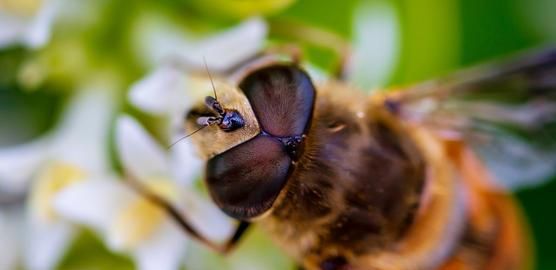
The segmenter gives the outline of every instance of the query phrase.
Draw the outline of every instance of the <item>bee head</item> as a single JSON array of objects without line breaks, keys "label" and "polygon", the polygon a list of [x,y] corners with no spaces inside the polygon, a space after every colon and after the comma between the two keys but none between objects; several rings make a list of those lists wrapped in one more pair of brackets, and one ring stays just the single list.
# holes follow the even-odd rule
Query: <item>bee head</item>
[{"label": "bee head", "polygon": [[204,100],[199,102],[190,110],[185,114],[185,129],[188,134],[193,135],[190,138],[197,147],[199,153],[203,159],[209,159],[232,148],[237,145],[242,143],[257,135],[260,131],[260,127],[256,118],[247,99],[240,89],[219,81],[215,81],[219,93],[218,97],[206,96]]},{"label": "bee head", "polygon": [[206,107],[214,113],[212,116],[202,116],[197,119],[197,124],[202,127],[214,125],[218,126],[222,130],[226,132],[231,132],[243,127],[245,124],[245,122],[238,110],[232,109],[224,109],[220,103],[215,98],[211,96],[207,96],[205,99],[205,103]]},{"label": "bee head", "polygon": [[203,103],[187,114],[187,125],[191,130],[200,129],[199,134],[192,138],[203,156],[207,159],[206,172],[206,181],[211,197],[224,212],[237,219],[248,220],[261,215],[269,210],[285,185],[297,161],[302,154],[305,136],[310,127],[316,93],[309,76],[297,66],[288,64],[275,64],[251,70],[239,82],[238,87],[218,87],[218,97],[207,97]]}]

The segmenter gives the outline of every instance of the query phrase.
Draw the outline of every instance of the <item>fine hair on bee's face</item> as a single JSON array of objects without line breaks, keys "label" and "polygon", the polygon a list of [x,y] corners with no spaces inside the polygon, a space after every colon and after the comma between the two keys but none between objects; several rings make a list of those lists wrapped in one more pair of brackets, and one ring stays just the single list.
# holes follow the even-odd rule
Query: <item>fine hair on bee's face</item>
[{"label": "fine hair on bee's face", "polygon": [[[245,126],[245,122],[243,117],[239,111],[234,109],[225,108],[218,100],[216,88],[208,67],[205,62],[206,71],[210,81],[214,96],[206,96],[204,101],[205,109],[209,109],[202,116],[198,116],[195,122],[199,127],[190,133],[180,138],[171,144],[168,148],[170,148],[181,141],[190,137],[208,126],[218,126],[222,131],[229,132],[234,131]],[[191,113],[187,112],[186,118]]]},{"label": "fine hair on bee's face", "polygon": [[228,132],[233,131],[244,126],[244,121],[240,113],[236,110],[223,108],[218,99],[215,85],[205,60],[205,66],[207,73],[208,77],[209,77],[214,95],[214,97],[208,96],[205,99],[205,106],[215,114],[212,116],[202,116],[197,119],[197,124],[203,127],[208,126],[216,125],[224,131]]}]

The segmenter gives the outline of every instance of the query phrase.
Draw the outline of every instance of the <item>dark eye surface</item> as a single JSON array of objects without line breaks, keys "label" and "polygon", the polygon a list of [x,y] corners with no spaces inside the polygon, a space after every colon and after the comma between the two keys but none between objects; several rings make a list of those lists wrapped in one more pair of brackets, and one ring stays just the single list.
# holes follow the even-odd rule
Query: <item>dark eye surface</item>
[{"label": "dark eye surface", "polygon": [[239,87],[244,91],[263,130],[275,136],[283,137],[303,134],[311,117],[312,113],[315,96],[315,89],[309,77],[305,72],[294,66],[277,65],[264,68],[256,71],[249,75],[240,83]]},{"label": "dark eye surface", "polygon": [[286,182],[291,161],[280,142],[273,138],[264,135],[260,135],[252,139],[210,159],[207,165],[207,185],[212,198],[223,211],[232,217],[245,220],[256,216],[269,209]]}]

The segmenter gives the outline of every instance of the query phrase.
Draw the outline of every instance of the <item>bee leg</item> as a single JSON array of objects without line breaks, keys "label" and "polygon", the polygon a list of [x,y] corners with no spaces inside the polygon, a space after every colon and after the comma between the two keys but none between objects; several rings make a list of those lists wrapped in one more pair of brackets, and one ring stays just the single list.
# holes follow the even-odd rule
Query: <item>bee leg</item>
[{"label": "bee leg", "polygon": [[349,74],[349,61],[351,61],[351,54],[349,50],[348,49],[344,49],[340,54],[339,58],[336,65],[337,65],[333,71],[333,74],[336,79],[342,81],[346,81]]},{"label": "bee leg", "polygon": [[303,58],[303,54],[301,48],[294,44],[282,44],[273,46],[272,46],[261,51],[253,57],[249,58],[235,66],[227,75],[228,81],[237,83],[237,84],[249,74],[258,69],[275,64],[284,62],[299,65]]},{"label": "bee leg", "polygon": [[223,247],[222,254],[226,254],[233,250],[238,243],[239,241],[248,229],[249,228],[251,223],[244,221],[240,221],[240,222],[237,226],[234,233],[231,238],[226,241]]},{"label": "bee leg", "polygon": [[177,208],[172,205],[169,201],[152,192],[140,182],[128,174],[126,178],[127,182],[130,186],[132,188],[151,202],[164,210],[184,231],[188,235],[215,251],[222,254],[227,254],[234,248],[250,226],[250,223],[245,221],[240,221],[235,230],[234,234],[226,241],[222,244],[215,243],[198,232],[191,224],[184,215],[181,214]]},{"label": "bee leg", "polygon": [[301,61],[303,58],[303,53],[300,47],[294,44],[282,44],[284,45],[279,45],[266,49],[263,53],[263,55],[287,55],[290,59],[291,61],[297,65],[301,63]]},{"label": "bee leg", "polygon": [[282,20],[270,20],[270,34],[278,36],[288,38],[318,47],[328,49],[335,53],[337,57],[337,66],[334,67],[332,72],[338,80],[344,80],[348,72],[348,63],[351,57],[351,47],[349,43],[345,38],[334,32],[325,30],[325,29],[301,23]]},{"label": "bee leg", "polygon": [[210,65],[206,68],[201,67],[197,64],[186,60],[180,57],[176,57],[175,55],[171,55],[171,56],[163,59],[162,62],[165,65],[172,67],[177,70],[186,72],[190,74],[201,75],[205,76],[207,73],[206,69],[208,68],[212,74],[218,77],[227,77],[231,75],[238,69],[246,64],[259,58],[263,55],[263,52],[256,52],[251,55],[230,66],[223,69],[211,69]]}]

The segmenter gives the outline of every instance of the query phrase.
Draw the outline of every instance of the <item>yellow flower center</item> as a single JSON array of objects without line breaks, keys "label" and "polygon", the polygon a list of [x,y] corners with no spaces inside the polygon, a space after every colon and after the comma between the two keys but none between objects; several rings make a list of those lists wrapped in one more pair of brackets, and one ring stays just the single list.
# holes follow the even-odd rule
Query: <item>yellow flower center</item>
[{"label": "yellow flower center", "polygon": [[[118,248],[129,249],[135,248],[141,243],[151,238],[164,221],[166,216],[164,210],[143,197],[138,197],[126,205],[114,221],[111,232],[114,243]],[[156,194],[170,201],[175,201],[178,196],[176,185],[167,179],[157,179],[148,182],[147,187]]]},{"label": "yellow flower center", "polygon": [[83,180],[87,175],[85,171],[74,165],[66,163],[59,162],[49,165],[39,173],[35,183],[31,191],[31,211],[35,216],[44,221],[51,221],[56,220],[57,216],[53,207],[53,199],[56,194],[64,188],[72,184]]},{"label": "yellow flower center", "polygon": [[0,0],[0,12],[5,12],[20,16],[32,16],[36,14],[43,3],[43,0]]}]

